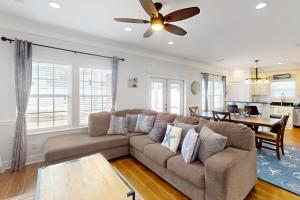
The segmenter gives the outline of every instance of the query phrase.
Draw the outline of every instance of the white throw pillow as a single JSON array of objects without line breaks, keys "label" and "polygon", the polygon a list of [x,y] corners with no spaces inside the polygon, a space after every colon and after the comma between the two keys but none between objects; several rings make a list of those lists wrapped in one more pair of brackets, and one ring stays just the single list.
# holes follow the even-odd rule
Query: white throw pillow
[{"label": "white throw pillow", "polygon": [[176,153],[179,145],[182,131],[182,128],[175,127],[168,124],[165,136],[163,142],[161,144],[165,147],[171,150],[171,151]]},{"label": "white throw pillow", "polygon": [[200,136],[200,145],[199,150],[198,157],[202,162],[203,163],[210,157],[215,154],[223,150],[225,147],[227,141],[227,137],[225,137],[221,135],[216,133],[207,127],[205,126],[204,125],[199,134]]},{"label": "white throw pillow", "polygon": [[196,129],[189,129],[183,141],[183,143],[181,149],[181,153],[182,157],[187,164],[189,164],[195,160],[197,156],[199,150],[200,140],[200,135],[194,130]]}]

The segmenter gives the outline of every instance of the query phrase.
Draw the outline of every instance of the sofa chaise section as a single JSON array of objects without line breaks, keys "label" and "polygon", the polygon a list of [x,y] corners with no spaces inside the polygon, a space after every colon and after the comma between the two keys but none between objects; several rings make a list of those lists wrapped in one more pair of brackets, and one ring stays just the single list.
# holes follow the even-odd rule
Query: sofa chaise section
[{"label": "sofa chaise section", "polygon": [[[66,160],[70,158],[83,157],[81,156],[89,155],[95,153],[102,152],[106,152],[107,159],[112,159],[114,156],[110,154],[110,149],[115,149],[114,152],[118,157],[122,155],[128,155],[128,137],[120,135],[109,135],[98,137],[90,137],[85,133],[81,133],[83,134],[78,134],[62,135],[49,138],[46,143],[45,150],[45,160],[48,162],[53,162],[62,160]],[[115,150],[118,149],[118,151]]]}]

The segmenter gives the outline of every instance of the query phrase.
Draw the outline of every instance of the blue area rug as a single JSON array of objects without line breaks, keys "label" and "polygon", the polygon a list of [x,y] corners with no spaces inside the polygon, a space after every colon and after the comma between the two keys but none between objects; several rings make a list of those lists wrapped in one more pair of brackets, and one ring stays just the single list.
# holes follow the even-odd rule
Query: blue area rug
[{"label": "blue area rug", "polygon": [[258,153],[257,159],[258,163],[258,178],[265,181],[284,189],[294,193],[300,196],[300,149],[295,147],[285,145],[285,155],[281,155],[281,160],[277,160],[276,153],[277,152],[266,149],[262,148],[263,149],[258,149],[257,153]]}]

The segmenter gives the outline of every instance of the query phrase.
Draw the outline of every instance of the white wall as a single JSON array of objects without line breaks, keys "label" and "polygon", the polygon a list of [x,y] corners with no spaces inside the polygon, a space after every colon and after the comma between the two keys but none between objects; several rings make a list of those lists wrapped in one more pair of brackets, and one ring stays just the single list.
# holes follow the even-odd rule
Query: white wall
[{"label": "white wall", "polygon": [[[76,38],[68,35],[60,35],[49,32],[41,31],[35,31],[36,27],[31,29],[26,26],[23,30],[22,26],[12,28],[0,23],[0,30],[1,36],[6,36],[12,38],[26,39],[34,42],[49,45],[107,55],[115,55],[126,59],[126,61],[120,63],[117,99],[117,109],[132,108],[148,108],[148,78],[150,74],[155,74],[170,77],[184,79],[186,84],[186,106],[193,105],[201,105],[201,95],[193,95],[190,90],[191,81],[200,80],[200,72],[207,72],[218,73],[224,75],[226,72],[215,67],[159,54],[145,50],[131,47],[124,48],[124,44],[119,46],[115,44],[106,46],[96,41],[81,42],[86,41],[79,37],[74,43]],[[5,167],[9,167],[12,153],[14,134],[14,124],[16,112],[14,85],[14,51],[13,44],[0,41],[0,92],[1,96],[0,101],[0,153]],[[62,132],[52,132],[27,136],[28,148],[28,163],[38,161],[43,159],[43,152],[44,144],[47,138],[54,135],[86,131],[86,129],[79,129]],[[74,60],[74,65],[85,61],[85,56],[77,56],[70,53],[55,51],[38,47],[33,47],[33,59],[57,59],[58,62]],[[128,77],[137,76],[139,80],[138,88],[133,89],[127,87]]]}]

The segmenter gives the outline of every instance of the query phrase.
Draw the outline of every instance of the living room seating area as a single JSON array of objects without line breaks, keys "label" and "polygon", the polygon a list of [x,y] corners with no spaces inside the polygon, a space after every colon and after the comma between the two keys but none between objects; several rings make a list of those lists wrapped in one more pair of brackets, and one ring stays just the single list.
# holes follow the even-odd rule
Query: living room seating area
[{"label": "living room seating area", "polygon": [[[52,137],[47,140],[45,150],[45,157],[47,164],[51,164],[84,156],[100,152],[109,160],[128,155],[132,156],[147,167],[176,188],[192,199],[206,199],[211,200],[224,199],[244,199],[256,183],[257,168],[256,161],[256,152],[254,140],[254,132],[248,127],[241,125],[224,122],[217,122],[209,121],[200,118],[186,117],[165,113],[157,113],[154,111],[138,109],[129,109],[112,113],[106,112],[91,114],[89,118],[89,129],[88,133],[67,135]],[[141,133],[130,133],[122,135],[107,135],[110,125],[111,115],[121,116],[125,116],[131,114],[156,115],[156,120],[163,120],[176,126],[185,126],[181,133],[187,132],[189,127],[194,127],[199,132],[203,126],[208,127],[218,133],[228,138],[225,149],[211,156],[203,163],[198,159],[189,164],[185,163],[179,150],[175,153],[149,138],[147,134]],[[181,139],[181,143],[184,138],[184,134]]]}]

